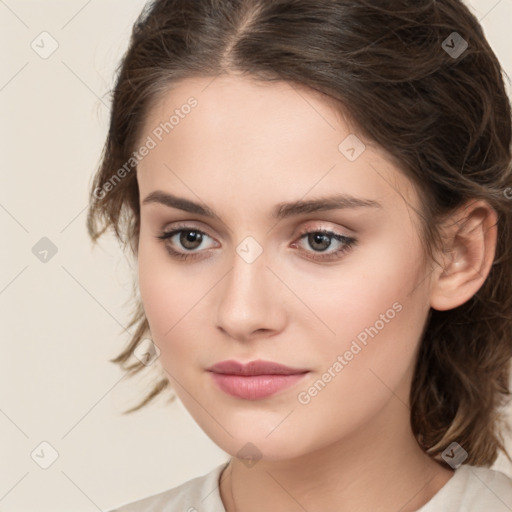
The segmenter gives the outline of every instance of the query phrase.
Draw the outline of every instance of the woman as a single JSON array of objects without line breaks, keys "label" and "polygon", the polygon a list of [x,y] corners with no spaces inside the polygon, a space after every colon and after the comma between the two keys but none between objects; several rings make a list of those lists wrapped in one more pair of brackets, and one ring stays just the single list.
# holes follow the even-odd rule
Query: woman
[{"label": "woman", "polygon": [[138,372],[157,356],[162,378],[137,410],[167,387],[172,388],[205,433],[231,457],[227,463],[174,489],[119,507],[118,511],[390,511],[512,510],[512,480],[489,467],[504,448],[503,406],[508,398],[512,336],[512,212],[511,111],[499,64],[474,16],[460,1],[238,0],[156,0],[147,5],[134,27],[130,46],[121,64],[114,91],[111,124],[101,164],[92,186],[88,228],[94,241],[109,227],[131,249],[138,263],[139,305],[131,324],[137,329],[128,347],[114,360],[128,371]]}]

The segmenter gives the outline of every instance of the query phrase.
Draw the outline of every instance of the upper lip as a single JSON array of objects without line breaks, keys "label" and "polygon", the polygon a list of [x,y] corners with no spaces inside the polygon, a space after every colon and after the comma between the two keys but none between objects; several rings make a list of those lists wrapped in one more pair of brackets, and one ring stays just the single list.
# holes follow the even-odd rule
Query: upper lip
[{"label": "upper lip", "polygon": [[245,364],[232,360],[227,360],[215,364],[206,370],[216,373],[236,375],[286,375],[306,373],[309,370],[303,369],[291,368],[275,362],[260,360],[256,360]]}]

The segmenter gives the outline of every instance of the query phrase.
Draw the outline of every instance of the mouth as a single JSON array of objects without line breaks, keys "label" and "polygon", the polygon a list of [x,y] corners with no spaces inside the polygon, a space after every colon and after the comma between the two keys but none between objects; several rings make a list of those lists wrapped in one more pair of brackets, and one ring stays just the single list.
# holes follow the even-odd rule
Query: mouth
[{"label": "mouth", "polygon": [[258,360],[243,364],[232,360],[218,363],[207,369],[218,387],[224,392],[230,395],[247,400],[259,400],[275,394],[294,385],[304,377],[310,370],[304,369],[292,368],[273,362]]}]

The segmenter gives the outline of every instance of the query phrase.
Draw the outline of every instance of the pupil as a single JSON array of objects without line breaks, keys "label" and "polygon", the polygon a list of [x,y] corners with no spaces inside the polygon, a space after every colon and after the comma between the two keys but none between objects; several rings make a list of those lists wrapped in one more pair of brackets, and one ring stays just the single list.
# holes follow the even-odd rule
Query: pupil
[{"label": "pupil", "polygon": [[322,247],[318,248],[321,251],[325,250],[329,247],[330,243],[330,239],[328,235],[321,233],[316,233],[312,235],[310,235],[310,242],[312,241],[314,242],[310,245],[314,248],[316,243],[323,245]]},{"label": "pupil", "polygon": [[192,231],[181,232],[180,241],[185,248],[192,249],[196,248],[201,243],[202,235],[199,233]]}]

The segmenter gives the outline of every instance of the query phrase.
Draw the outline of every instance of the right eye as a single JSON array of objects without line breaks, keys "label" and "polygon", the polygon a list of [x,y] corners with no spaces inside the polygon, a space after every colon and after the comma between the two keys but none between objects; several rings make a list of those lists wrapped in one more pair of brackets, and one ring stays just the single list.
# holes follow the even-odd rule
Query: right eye
[{"label": "right eye", "polygon": [[[163,232],[156,237],[163,241],[166,248],[171,257],[182,260],[186,260],[191,258],[196,259],[201,251],[197,251],[201,246],[205,240],[205,238],[211,238],[206,233],[190,226],[179,226],[178,228],[167,232]],[[176,250],[177,248],[181,250]]]}]

